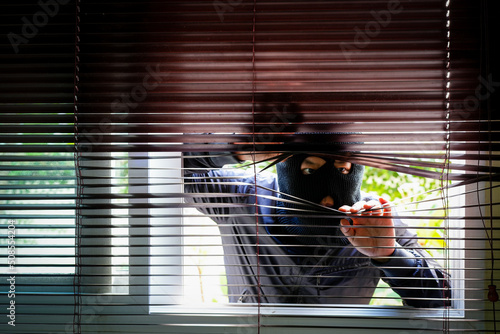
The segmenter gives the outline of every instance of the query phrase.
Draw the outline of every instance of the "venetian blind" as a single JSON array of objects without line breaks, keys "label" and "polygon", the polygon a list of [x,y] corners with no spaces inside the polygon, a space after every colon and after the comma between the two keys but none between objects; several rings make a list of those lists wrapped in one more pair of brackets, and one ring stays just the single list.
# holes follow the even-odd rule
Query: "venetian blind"
[{"label": "venetian blind", "polygon": [[[22,293],[16,297],[17,328],[0,325],[12,332],[141,332],[202,333],[329,332],[335,328],[347,333],[378,329],[391,332],[494,331],[495,305],[485,300],[493,276],[495,200],[494,196],[497,167],[497,117],[488,104],[496,86],[487,62],[484,2],[420,0],[416,1],[97,1],[22,3],[4,5],[8,43],[3,44],[2,119],[3,212],[4,241],[9,241],[9,226],[16,221],[16,289]],[[264,294],[249,292],[256,302],[245,305],[227,304],[231,285],[265,292],[269,267],[282,253],[266,253],[268,233],[262,217],[277,217],[276,212],[250,211],[268,197],[276,201],[277,193],[247,192],[248,202],[217,200],[242,197],[236,192],[184,193],[184,186],[198,182],[225,185],[229,179],[184,174],[194,155],[227,162],[237,151],[326,154],[360,164],[439,180],[441,188],[433,212],[398,206],[401,216],[415,229],[420,220],[443,223],[422,228],[442,235],[423,234],[419,240],[440,240],[441,244],[430,251],[451,275],[451,293],[436,299],[437,309],[365,305],[356,294],[347,295],[348,303],[313,304],[293,299],[290,303],[266,304]],[[212,229],[195,212],[196,207],[214,220],[233,214],[253,218],[252,227],[243,230],[247,220],[236,224],[238,229]],[[334,284],[300,270],[290,291],[275,289],[278,297],[295,296],[305,280],[319,280],[316,290],[327,289]],[[241,238],[241,246],[256,254],[248,264],[239,260],[243,255],[225,252],[216,243],[220,233],[223,241]],[[237,273],[236,281],[226,278],[230,267],[248,267],[257,282],[252,286]],[[297,216],[320,214],[319,207],[309,208]],[[221,290],[214,303],[207,300],[211,289]],[[201,166],[198,172],[219,170],[217,165]],[[282,261],[281,268],[293,268],[292,262]],[[385,295],[374,299],[382,302],[391,299]],[[286,241],[284,246],[297,246],[296,241]],[[315,243],[298,248],[317,248]],[[307,253],[302,258],[320,256]]]},{"label": "venetian blind", "polygon": [[75,194],[76,184],[74,158],[74,141],[73,128],[75,6],[74,2],[29,1],[7,2],[0,3],[1,26],[0,59],[0,198],[1,291],[2,317],[0,333],[51,332],[72,324],[72,315],[65,310],[72,309],[73,297],[73,282],[75,271]]}]

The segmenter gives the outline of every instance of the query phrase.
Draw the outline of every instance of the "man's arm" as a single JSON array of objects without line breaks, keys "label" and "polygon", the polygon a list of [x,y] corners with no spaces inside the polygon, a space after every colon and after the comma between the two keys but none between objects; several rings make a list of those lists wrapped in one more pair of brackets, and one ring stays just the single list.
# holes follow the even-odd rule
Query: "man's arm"
[{"label": "man's arm", "polygon": [[423,308],[437,308],[450,306],[451,288],[448,275],[438,266],[431,265],[434,261],[427,253],[427,256],[422,254],[426,252],[417,245],[400,245],[397,243],[394,253],[390,256],[388,260],[382,263],[372,260],[372,263],[382,271],[384,275],[383,280],[389,284],[394,291],[400,295],[405,305]]},{"label": "man's arm", "polygon": [[257,178],[258,184],[262,184],[267,188],[274,189],[275,177],[269,173],[259,173],[256,177],[252,172],[237,168],[221,168],[227,164],[233,164],[242,162],[230,153],[218,152],[216,153],[202,152],[184,154],[184,190],[187,195],[185,201],[192,204],[199,211],[205,214],[211,215],[212,219],[220,223],[225,223],[231,213],[242,213],[246,212],[250,209],[254,210],[255,196],[256,192],[260,195],[272,196],[273,193],[264,189],[255,189],[255,178]]},{"label": "man's arm", "polygon": [[225,165],[230,164],[236,164],[241,162],[243,160],[238,158],[238,156],[229,152],[184,152],[183,155],[183,161],[184,175],[203,173],[205,173],[211,170],[221,168]]},{"label": "man's arm", "polygon": [[451,293],[448,276],[418,243],[417,236],[407,231],[402,224],[395,224],[389,203],[381,198],[379,204],[372,201],[356,203],[353,207],[343,206],[339,210],[351,214],[352,225],[345,219],[341,221],[342,231],[353,245],[362,253],[370,257],[373,265],[377,266],[382,271],[385,281],[391,286],[394,291],[400,295],[406,305],[417,307],[440,307],[449,306]]},{"label": "man's arm", "polygon": [[184,185],[184,192],[188,194],[185,198],[186,204],[192,206],[202,213],[210,215],[215,218],[229,213],[232,206],[238,206],[241,201],[239,195],[243,181],[240,171],[221,168],[225,165],[230,164],[235,164],[240,162],[233,154],[222,152],[184,152],[183,157]]},{"label": "man's arm", "polygon": [[248,152],[187,152],[183,153],[184,174],[190,174],[206,172],[213,169],[221,168],[225,165],[241,163],[245,161],[264,161],[278,156],[282,153],[256,152]]}]

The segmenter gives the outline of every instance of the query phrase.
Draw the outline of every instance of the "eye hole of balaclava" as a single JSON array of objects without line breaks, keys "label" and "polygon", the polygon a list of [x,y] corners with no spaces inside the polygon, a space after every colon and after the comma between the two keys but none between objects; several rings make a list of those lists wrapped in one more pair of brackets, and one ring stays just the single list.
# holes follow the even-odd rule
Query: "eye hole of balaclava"
[{"label": "eye hole of balaclava", "polygon": [[[324,197],[329,196],[334,200],[333,208],[337,209],[344,205],[352,205],[361,199],[360,189],[362,181],[364,168],[362,165],[352,164],[349,174],[344,174],[334,166],[334,159],[325,159],[326,163],[311,174],[304,175],[301,170],[301,165],[304,159],[312,155],[302,154],[296,154],[285,161],[277,164],[278,182],[280,193],[288,194],[305,200],[319,204]],[[307,205],[296,203],[283,202],[278,202],[278,222],[283,225],[282,232],[295,237],[298,243],[311,245],[325,242],[318,239],[328,239],[328,245],[344,245],[348,243],[339,229],[340,218],[325,217],[325,213],[301,213],[300,209],[311,210]],[[279,195],[284,199],[287,195]],[[287,208],[299,210],[287,210]]]}]

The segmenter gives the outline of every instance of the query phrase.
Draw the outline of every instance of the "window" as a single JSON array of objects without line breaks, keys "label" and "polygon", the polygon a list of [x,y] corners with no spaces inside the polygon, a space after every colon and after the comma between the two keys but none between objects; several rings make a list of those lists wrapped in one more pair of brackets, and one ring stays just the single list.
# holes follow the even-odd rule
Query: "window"
[{"label": "window", "polygon": [[72,289],[70,280],[63,280],[74,275],[74,254],[75,250],[74,237],[74,210],[75,178],[72,154],[55,152],[48,154],[33,153],[29,154],[13,153],[1,153],[2,161],[1,181],[2,185],[2,209],[1,214],[4,218],[2,223],[9,231],[8,236],[0,241],[2,245],[2,258],[9,258],[9,265],[2,268],[2,274],[7,275],[12,274],[20,279],[24,276],[33,275],[46,276],[57,276],[64,283],[59,286],[63,290],[65,284],[68,289]]},{"label": "window", "polygon": [[[451,218],[445,221],[442,217],[443,194],[438,189],[442,186],[440,181],[393,173],[373,168],[367,168],[364,180],[363,190],[389,197],[399,203],[397,208],[410,226],[419,235],[419,242],[439,264],[450,273],[453,283],[452,307],[456,316],[463,316],[464,289],[463,285],[465,264],[464,241],[464,221],[465,211],[463,207],[465,186],[453,187],[448,195]],[[169,312],[168,306],[173,302],[175,308],[184,307],[214,308],[221,307],[228,303],[227,279],[224,264],[224,252],[217,224],[208,217],[201,214],[191,207],[187,207],[183,210],[182,219],[173,220],[172,225],[178,228],[178,234],[173,234],[171,229],[166,233],[151,232],[154,247],[163,248],[163,252],[157,250],[155,254],[176,254],[176,265],[168,267],[168,273],[164,272],[163,280],[164,284],[161,288],[154,284],[151,288],[151,295],[158,299],[156,303],[151,303],[153,312]],[[388,285],[381,281],[369,305],[394,306],[402,306],[401,299]],[[164,168],[178,174],[179,155],[174,154],[175,159],[163,159],[155,162],[152,170]],[[155,175],[164,176],[155,180],[163,185],[167,177],[167,173],[155,171]],[[248,168],[247,162],[239,165],[228,166],[224,168]],[[168,262],[163,256],[154,263],[164,266]],[[168,289],[165,285],[172,281],[177,283]],[[163,193],[162,186],[158,185],[157,191]],[[179,176],[172,178],[174,183],[181,178]],[[268,166],[264,163],[259,169]],[[156,276],[153,281],[159,282]],[[182,220],[182,227],[178,227]],[[355,300],[351,304],[358,304]]]}]

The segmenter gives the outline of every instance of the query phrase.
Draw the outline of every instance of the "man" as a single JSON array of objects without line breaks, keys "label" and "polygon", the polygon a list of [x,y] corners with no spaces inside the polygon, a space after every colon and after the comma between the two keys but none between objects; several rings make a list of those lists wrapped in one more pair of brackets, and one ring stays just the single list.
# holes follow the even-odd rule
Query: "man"
[{"label": "man", "polygon": [[419,245],[415,234],[410,233],[399,219],[393,218],[389,202],[373,198],[360,191],[363,174],[363,166],[331,158],[329,154],[315,154],[297,153],[276,164],[277,176],[271,173],[255,173],[221,167],[246,160],[255,160],[253,154],[184,154],[185,191],[193,194],[188,201],[197,204],[198,210],[210,216],[218,225],[221,233],[228,284],[229,301],[247,303],[368,304],[380,278],[387,282],[402,298],[406,305],[417,307],[448,307],[450,294],[447,276]]}]

